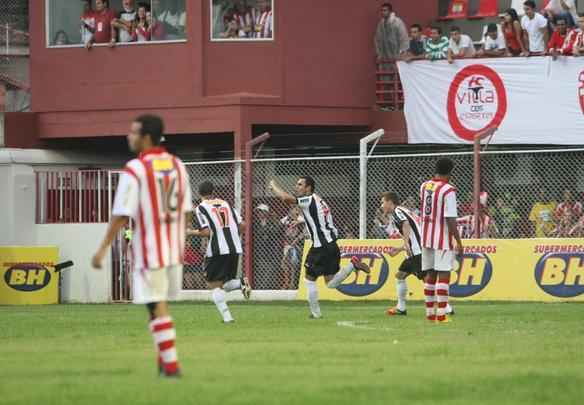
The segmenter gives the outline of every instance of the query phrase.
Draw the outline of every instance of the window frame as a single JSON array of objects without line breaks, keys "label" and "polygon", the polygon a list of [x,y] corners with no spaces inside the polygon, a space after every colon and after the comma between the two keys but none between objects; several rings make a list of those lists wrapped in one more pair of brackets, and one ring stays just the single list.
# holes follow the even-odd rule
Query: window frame
[{"label": "window frame", "polygon": [[271,0],[272,22],[272,38],[239,38],[235,39],[231,38],[213,38],[213,0],[209,0],[209,38],[210,42],[221,43],[239,43],[262,42],[274,42],[276,39],[276,19],[275,6],[276,0]]},{"label": "window frame", "polygon": [[[45,45],[46,49],[57,49],[80,48],[86,47],[83,43],[78,44],[60,45],[51,45],[50,30],[50,12],[51,0],[45,0]],[[162,40],[137,42],[116,42],[116,47],[121,46],[142,46],[166,44],[188,43],[187,31],[185,29],[185,38],[183,39]],[[93,44],[93,47],[109,47],[109,44]],[[187,28],[189,19],[187,13]],[[187,2],[189,0],[185,0],[185,7]],[[186,12],[186,6],[185,8],[185,14]]]}]

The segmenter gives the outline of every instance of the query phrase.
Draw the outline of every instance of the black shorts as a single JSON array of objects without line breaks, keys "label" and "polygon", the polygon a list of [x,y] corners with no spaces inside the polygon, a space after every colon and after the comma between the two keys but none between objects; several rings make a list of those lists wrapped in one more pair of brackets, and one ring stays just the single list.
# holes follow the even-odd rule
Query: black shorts
[{"label": "black shorts", "polygon": [[308,253],[305,265],[307,275],[315,279],[321,276],[335,275],[339,270],[341,257],[339,248],[336,242],[334,242],[318,248],[311,248]]},{"label": "black shorts", "polygon": [[220,281],[225,282],[235,279],[237,275],[240,255],[236,254],[232,254],[230,255],[221,255],[205,259],[204,269],[207,282],[218,282]]},{"label": "black shorts", "polygon": [[424,278],[422,270],[421,259],[422,261],[422,254],[405,259],[400,266],[398,271],[405,273],[409,275],[414,275],[420,279]]}]

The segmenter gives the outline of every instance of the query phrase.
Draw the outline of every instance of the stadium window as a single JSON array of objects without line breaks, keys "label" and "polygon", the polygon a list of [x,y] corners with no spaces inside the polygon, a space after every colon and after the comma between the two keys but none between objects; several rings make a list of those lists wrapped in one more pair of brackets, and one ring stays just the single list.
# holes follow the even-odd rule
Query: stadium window
[{"label": "stadium window", "polygon": [[211,30],[210,35],[211,41],[270,41],[274,39],[274,0],[210,0],[210,6]]},{"label": "stadium window", "polygon": [[[114,24],[117,45],[124,45],[167,42],[186,42],[187,17],[186,12],[186,0],[97,0],[107,4],[112,19],[118,19]],[[96,19],[94,15],[97,6],[95,0],[46,0],[46,17],[47,47],[81,47],[90,39],[96,39],[95,32],[98,26],[105,35],[100,35],[97,45],[101,42],[108,42],[110,29],[106,29],[110,21],[104,23]]]}]

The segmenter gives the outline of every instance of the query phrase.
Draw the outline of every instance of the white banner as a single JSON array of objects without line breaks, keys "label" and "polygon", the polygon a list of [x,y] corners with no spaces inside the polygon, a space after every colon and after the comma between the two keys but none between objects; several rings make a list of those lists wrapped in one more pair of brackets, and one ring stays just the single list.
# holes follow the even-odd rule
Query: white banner
[{"label": "white banner", "polygon": [[555,61],[550,57],[534,57],[530,58],[506,58],[457,60],[451,65],[445,61],[399,62],[398,64],[405,95],[405,112],[409,139],[409,143],[434,143],[438,144],[471,143],[478,131],[491,126],[498,126],[499,130],[492,139],[492,143],[509,144],[548,144],[577,145],[584,144],[584,57],[562,57]]}]

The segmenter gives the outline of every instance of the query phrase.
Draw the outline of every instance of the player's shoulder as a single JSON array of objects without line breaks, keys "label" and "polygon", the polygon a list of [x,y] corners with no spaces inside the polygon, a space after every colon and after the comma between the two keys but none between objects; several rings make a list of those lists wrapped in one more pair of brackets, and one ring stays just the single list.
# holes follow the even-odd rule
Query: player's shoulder
[{"label": "player's shoulder", "polygon": [[144,170],[145,170],[144,166],[142,162],[138,157],[127,162],[123,170],[126,173],[130,175],[138,180],[144,175]]}]

